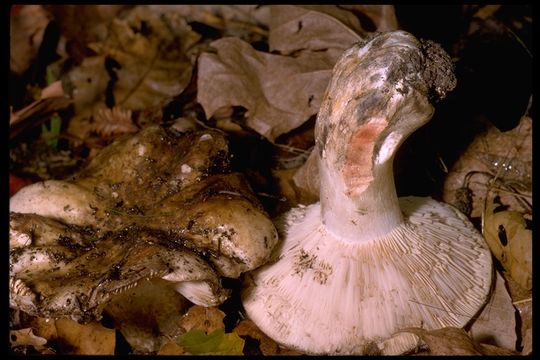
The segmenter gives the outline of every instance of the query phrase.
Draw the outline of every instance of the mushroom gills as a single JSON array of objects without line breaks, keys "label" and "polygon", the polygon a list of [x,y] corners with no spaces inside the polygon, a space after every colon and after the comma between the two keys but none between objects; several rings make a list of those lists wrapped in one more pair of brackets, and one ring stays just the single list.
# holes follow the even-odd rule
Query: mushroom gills
[{"label": "mushroom gills", "polygon": [[[386,341],[386,348],[391,349],[387,340],[399,329],[416,326],[431,329],[449,326],[461,327],[468,323],[483,305],[490,289],[491,277],[491,258],[482,238],[465,217],[449,205],[439,203],[430,198],[406,197],[399,199],[406,225],[395,229],[383,238],[364,243],[351,242],[331,234],[321,225],[320,204],[291,210],[287,215],[282,232],[287,235],[284,243],[280,245],[278,262],[263,267],[248,278],[250,282],[242,295],[244,307],[249,317],[269,336],[282,345],[312,354],[362,354],[369,343]],[[391,346],[406,348],[398,343]]]}]

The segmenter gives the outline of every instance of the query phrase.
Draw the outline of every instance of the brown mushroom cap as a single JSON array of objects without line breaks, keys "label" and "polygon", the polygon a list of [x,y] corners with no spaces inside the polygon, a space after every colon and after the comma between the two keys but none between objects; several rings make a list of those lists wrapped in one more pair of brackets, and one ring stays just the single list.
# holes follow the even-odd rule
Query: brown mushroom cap
[{"label": "brown mushroom cap", "polygon": [[243,272],[254,269],[267,261],[271,250],[277,242],[277,234],[274,226],[242,175],[229,171],[227,142],[223,135],[214,131],[201,131],[182,134],[156,126],[150,126],[132,137],[116,142],[99,153],[84,170],[72,178],[61,181],[53,180],[34,184],[22,189],[10,199],[10,305],[33,315],[45,317],[68,317],[81,321],[99,318],[103,309],[114,296],[135,286],[142,280],[156,278],[165,280],[156,283],[176,290],[197,305],[216,306],[227,298],[229,291],[221,286],[221,276],[236,278]]}]

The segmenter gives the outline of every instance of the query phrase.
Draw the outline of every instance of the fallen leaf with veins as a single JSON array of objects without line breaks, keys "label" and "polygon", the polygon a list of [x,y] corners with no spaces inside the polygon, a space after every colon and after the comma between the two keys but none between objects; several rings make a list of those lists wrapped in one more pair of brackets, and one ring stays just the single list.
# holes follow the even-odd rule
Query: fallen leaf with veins
[{"label": "fallen leaf with veins", "polygon": [[278,51],[283,55],[290,55],[300,50],[321,51],[330,51],[338,56],[344,51],[367,34],[361,27],[359,20],[352,12],[342,9],[334,5],[305,5],[301,6],[291,5],[273,5],[271,9],[269,40],[270,51]]},{"label": "fallen leaf with veins", "polygon": [[203,107],[207,118],[211,118],[217,111],[225,107],[242,106],[248,110],[245,116],[245,124],[270,140],[299,126],[318,112],[321,99],[331,75],[331,69],[336,59],[323,52],[304,52],[296,57],[277,55],[257,51],[248,43],[236,38],[224,38],[210,43],[217,53],[203,53],[200,57],[197,84],[198,89],[197,100]]},{"label": "fallen leaf with veins", "polygon": [[192,71],[192,62],[189,52],[200,39],[200,35],[194,32],[181,15],[140,5],[133,8],[125,18],[115,18],[110,25],[108,35],[103,41],[91,43],[87,45],[96,52],[95,56],[85,58],[80,65],[74,68],[63,77],[67,88],[71,89],[76,115],[70,120],[68,132],[85,140],[93,129],[91,119],[101,109],[118,105],[126,111],[142,110],[159,104],[180,94],[190,82]]},{"label": "fallen leaf with veins", "polygon": [[350,12],[333,6],[324,6],[302,7],[285,5],[271,8],[269,44],[271,50],[278,50],[284,54],[295,54],[286,56],[257,51],[246,42],[236,38],[223,38],[209,44],[215,49],[215,53],[203,53],[199,59],[198,88],[197,101],[203,106],[207,118],[211,118],[216,112],[228,107],[241,106],[248,110],[245,116],[245,125],[272,141],[280,135],[288,132],[300,126],[319,110],[321,100],[331,75],[331,70],[342,52],[361,39],[359,22]]}]

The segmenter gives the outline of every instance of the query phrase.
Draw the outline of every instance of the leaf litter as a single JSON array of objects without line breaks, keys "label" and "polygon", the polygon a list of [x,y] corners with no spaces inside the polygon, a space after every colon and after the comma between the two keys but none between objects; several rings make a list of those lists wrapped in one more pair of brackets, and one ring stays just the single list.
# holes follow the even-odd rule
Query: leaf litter
[{"label": "leaf litter", "polygon": [[[11,72],[23,74],[39,56],[38,51],[46,25],[55,16],[61,21],[62,37],[57,50],[63,56],[58,62],[64,90],[74,104],[70,114],[63,114],[63,149],[92,147],[92,138],[100,140],[100,148],[120,136],[137,131],[141,125],[133,120],[150,108],[167,110],[157,112],[152,121],[167,123],[164,113],[169,112],[173,120],[190,112],[190,124],[210,126],[218,119],[221,127],[239,136],[261,136],[275,145],[289,147],[297,163],[280,157],[271,172],[279,185],[269,192],[286,197],[288,206],[314,201],[312,194],[317,187],[317,169],[309,161],[297,171],[308,156],[313,134],[303,133],[304,140],[298,149],[290,134],[316,115],[334,64],[342,52],[371,31],[385,31],[399,29],[399,14],[389,5],[298,6],[290,5],[193,5],[116,7],[107,16],[99,13],[104,10],[88,6],[84,27],[75,28],[76,20],[65,21],[74,11],[67,6],[49,7],[27,5],[11,13]],[[470,217],[483,219],[486,241],[502,244],[500,225],[505,231],[507,244],[515,244],[511,264],[498,269],[493,296],[467,334],[460,329],[410,330],[420,338],[419,353],[442,354],[511,354],[501,348],[528,354],[532,351],[532,296],[523,278],[530,273],[520,267],[530,256],[532,212],[532,165],[531,118],[524,115],[519,126],[503,133],[491,125],[476,138],[448,172],[443,190],[443,200],[454,204],[457,190],[465,188],[470,191]],[[184,333],[164,344],[158,354],[208,353],[235,354],[246,353],[246,340],[256,354],[288,354],[246,319],[227,331],[223,323],[224,311],[191,305],[177,325]],[[112,329],[101,328],[99,324],[82,325],[67,321],[35,318],[12,325],[18,341],[11,344],[12,350],[33,347],[37,353],[112,354],[117,343]],[[67,51],[60,46],[79,39],[83,52]],[[485,17],[495,16],[500,9],[487,6],[477,13]],[[19,142],[28,148],[23,136],[32,128],[23,127]],[[53,350],[50,346],[60,338],[64,346]],[[185,92],[190,82],[195,84],[195,91]],[[514,324],[516,311],[519,319],[517,333]],[[43,173],[38,178],[61,177]],[[45,114],[44,109],[37,107],[37,116]],[[506,208],[496,211],[494,203]],[[65,62],[72,56],[76,63]],[[33,172],[27,165],[26,176]],[[308,191],[301,186],[308,182]],[[30,17],[39,21],[27,22]],[[78,150],[67,154],[82,153]]]}]

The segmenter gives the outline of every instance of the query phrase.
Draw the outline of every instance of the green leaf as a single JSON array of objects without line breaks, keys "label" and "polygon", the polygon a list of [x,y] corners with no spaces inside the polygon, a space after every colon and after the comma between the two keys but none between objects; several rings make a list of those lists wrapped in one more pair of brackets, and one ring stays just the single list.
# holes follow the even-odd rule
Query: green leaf
[{"label": "green leaf", "polygon": [[196,355],[243,355],[244,340],[235,333],[225,333],[223,329],[218,329],[207,335],[203,330],[193,329],[182,335],[177,338],[177,343],[190,353]]}]

